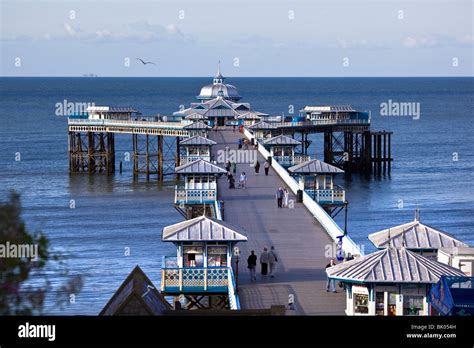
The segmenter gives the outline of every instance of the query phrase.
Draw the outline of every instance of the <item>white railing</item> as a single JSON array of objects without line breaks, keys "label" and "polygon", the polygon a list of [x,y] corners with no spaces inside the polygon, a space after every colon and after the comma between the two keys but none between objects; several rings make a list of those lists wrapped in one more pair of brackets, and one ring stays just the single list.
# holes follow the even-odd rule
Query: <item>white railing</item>
[{"label": "white railing", "polygon": [[228,292],[229,306],[231,310],[240,310],[240,303],[239,298],[236,292],[236,287],[234,275],[231,267],[229,267],[229,273],[228,277],[230,281],[229,283]]},{"label": "white railing", "polygon": [[111,120],[89,119],[68,119],[68,125],[86,125],[103,126],[126,127],[135,127],[139,126],[153,128],[172,128],[174,129],[179,128],[183,128],[186,124],[179,122],[159,122],[161,121],[154,122],[150,121],[120,120]]},{"label": "white railing", "polygon": [[216,189],[186,189],[175,185],[175,204],[188,203],[206,203],[213,202],[217,199],[217,194]]},{"label": "white railing", "polygon": [[348,125],[356,124],[360,124],[364,125],[366,124],[370,124],[370,120],[362,119],[341,119],[337,120],[310,120],[294,122],[284,122],[276,124],[276,125],[280,127],[283,126],[294,126],[315,125],[343,125],[350,124]]},{"label": "white railing", "polygon": [[[303,191],[303,204],[308,210],[318,221],[334,242],[339,242],[339,237],[343,236],[344,232],[326,212],[321,206],[310,197],[307,193]],[[295,195],[300,188],[298,184],[289,174],[285,168],[280,165],[277,161],[272,161],[272,167]],[[353,255],[363,255],[362,251],[347,234],[342,240],[342,249],[345,254],[351,253]],[[258,147],[259,152],[267,159],[271,154],[260,144]],[[244,127],[244,134],[248,139],[252,139],[253,135]]]}]

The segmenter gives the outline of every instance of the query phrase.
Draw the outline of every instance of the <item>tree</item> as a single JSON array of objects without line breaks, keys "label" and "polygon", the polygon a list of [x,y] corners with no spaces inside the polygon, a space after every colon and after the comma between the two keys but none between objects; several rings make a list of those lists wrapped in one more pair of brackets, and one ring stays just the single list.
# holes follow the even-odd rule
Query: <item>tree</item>
[{"label": "tree", "polygon": [[[53,260],[58,261],[58,257],[50,253],[48,238],[42,233],[29,233],[21,217],[21,207],[20,196],[13,192],[10,196],[9,201],[5,203],[0,203],[0,315],[25,315],[42,314],[44,307],[46,293],[52,289],[51,284],[47,276],[43,276],[43,284],[28,285],[28,280],[32,274],[39,273],[44,269],[49,261]],[[75,276],[67,285],[62,286],[60,290],[79,291],[82,286],[82,279]],[[34,251],[34,257],[26,257],[18,252],[22,248]],[[57,304],[61,305],[65,302],[63,296],[57,296]]]}]

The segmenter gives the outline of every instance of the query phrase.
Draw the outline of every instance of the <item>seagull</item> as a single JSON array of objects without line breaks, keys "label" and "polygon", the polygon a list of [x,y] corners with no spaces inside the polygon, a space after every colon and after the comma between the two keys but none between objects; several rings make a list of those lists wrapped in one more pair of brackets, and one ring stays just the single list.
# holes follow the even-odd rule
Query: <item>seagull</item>
[{"label": "seagull", "polygon": [[135,58],[138,60],[144,65],[150,64],[157,65],[153,62],[149,61],[147,62],[139,58]]}]

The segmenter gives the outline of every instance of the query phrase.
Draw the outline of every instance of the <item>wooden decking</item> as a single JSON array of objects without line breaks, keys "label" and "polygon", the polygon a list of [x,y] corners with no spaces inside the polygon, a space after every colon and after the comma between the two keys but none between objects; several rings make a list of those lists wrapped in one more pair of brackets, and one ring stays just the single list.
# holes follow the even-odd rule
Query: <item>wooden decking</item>
[{"label": "wooden decking", "polygon": [[[329,293],[325,291],[326,283],[325,265],[330,261],[325,256],[328,246],[332,246],[332,241],[319,224],[310,214],[302,204],[297,204],[294,196],[290,194],[290,199],[295,201],[294,208],[277,208],[275,193],[279,186],[284,186],[283,182],[271,168],[269,176],[265,176],[263,167],[264,159],[259,154],[260,170],[258,177],[249,164],[238,164],[236,180],[242,171],[246,172],[248,179],[247,189],[229,189],[226,177],[220,178],[218,184],[218,198],[225,201],[225,211],[224,220],[234,225],[242,227],[248,234],[248,242],[238,244],[241,251],[239,270],[239,296],[242,309],[261,309],[268,308],[272,305],[287,305],[290,294],[294,296],[295,314],[316,315],[344,315],[345,299],[343,289],[337,287],[338,293]],[[261,277],[259,261],[260,254],[264,247],[270,248],[273,244],[279,256],[276,278]],[[217,160],[217,151],[222,150],[227,146],[233,150],[237,150],[237,140],[243,134],[229,130],[221,130],[209,133],[210,138],[218,143],[212,148]],[[257,281],[251,283],[246,261],[251,250],[255,250],[258,257]]]}]

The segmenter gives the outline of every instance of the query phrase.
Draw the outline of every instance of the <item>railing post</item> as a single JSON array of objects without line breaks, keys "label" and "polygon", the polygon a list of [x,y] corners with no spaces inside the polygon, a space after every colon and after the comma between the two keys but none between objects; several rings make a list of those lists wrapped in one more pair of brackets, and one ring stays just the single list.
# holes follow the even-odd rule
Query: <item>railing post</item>
[{"label": "railing post", "polygon": [[207,268],[204,268],[204,290],[207,291]]},{"label": "railing post", "polygon": [[183,284],[183,280],[182,278],[183,274],[182,269],[181,267],[179,270],[179,288],[181,292],[182,290]]},{"label": "railing post", "polygon": [[161,291],[163,292],[165,289],[165,275],[166,269],[162,269],[162,273],[161,286]]}]

